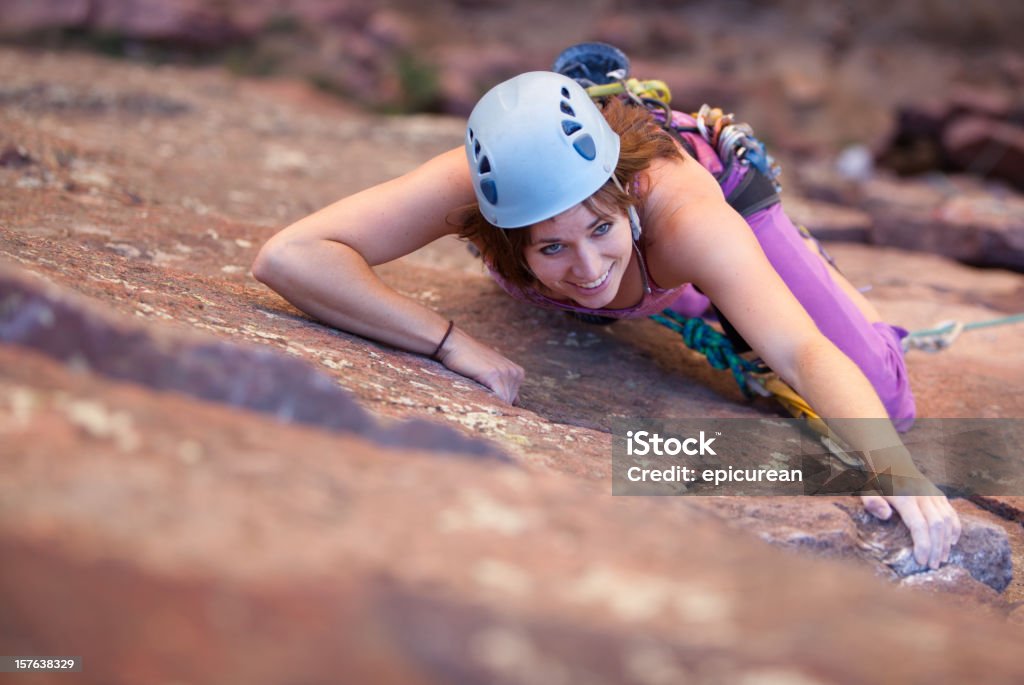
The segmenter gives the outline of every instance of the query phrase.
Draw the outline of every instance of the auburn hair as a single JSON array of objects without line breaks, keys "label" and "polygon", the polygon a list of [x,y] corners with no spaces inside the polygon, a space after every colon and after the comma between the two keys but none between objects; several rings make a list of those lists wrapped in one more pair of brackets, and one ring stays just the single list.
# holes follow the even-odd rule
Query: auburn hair
[{"label": "auburn hair", "polygon": [[[623,189],[634,189],[630,195],[622,191],[611,178],[583,203],[596,214],[605,215],[626,211],[630,205],[642,205],[646,191],[640,189],[636,181],[639,174],[648,168],[653,160],[663,158],[685,159],[671,136],[655,119],[647,108],[613,97],[598,103],[609,125],[620,136],[620,154],[614,174]],[[485,219],[476,203],[456,211],[457,218],[451,222],[459,228],[459,238],[471,241],[478,246],[485,261],[506,280],[518,287],[528,287],[536,281],[526,264],[524,253],[530,242],[529,228],[505,229],[494,226]]]}]

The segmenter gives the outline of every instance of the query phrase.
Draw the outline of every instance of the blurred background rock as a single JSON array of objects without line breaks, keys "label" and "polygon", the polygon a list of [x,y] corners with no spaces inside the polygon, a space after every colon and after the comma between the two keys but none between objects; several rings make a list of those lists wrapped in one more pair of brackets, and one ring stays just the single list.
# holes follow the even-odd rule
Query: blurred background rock
[{"label": "blurred background rock", "polygon": [[[91,49],[127,58],[160,62],[219,63],[242,74],[299,76],[322,88],[380,110],[467,114],[475,98],[492,84],[521,70],[547,67],[559,50],[576,41],[599,39],[616,44],[637,60],[636,74],[665,77],[675,89],[677,105],[696,108],[704,101],[772,113],[758,124],[794,144],[841,143],[879,136],[892,106],[943,95],[951,84],[967,83],[1008,94],[1019,92],[1024,78],[1024,58],[1017,47],[1024,9],[1020,3],[992,0],[965,3],[936,0],[807,3],[790,0],[755,2],[582,1],[501,3],[488,0],[440,0],[436,2],[344,0],[3,0],[0,4],[0,30],[7,41],[49,48]],[[827,120],[831,135],[817,129]]]},{"label": "blurred background rock", "polygon": [[[999,203],[999,233],[1024,233],[1024,216],[1015,200],[1006,204],[1007,190],[1024,188],[1024,55],[1019,47],[1019,28],[1024,25],[1024,3],[999,0],[976,1],[918,0],[814,3],[780,0],[770,2],[621,0],[501,3],[491,0],[439,0],[435,2],[348,0],[0,0],[0,36],[9,43],[44,50],[87,50],[147,63],[221,66],[239,75],[300,80],[370,112],[465,114],[488,87],[523,70],[548,68],[558,51],[575,42],[598,39],[618,45],[632,57],[634,76],[664,79],[672,89],[675,108],[693,112],[706,102],[734,112],[750,123],[784,165],[789,194],[857,207],[874,206],[863,186],[882,169],[901,175],[921,175],[937,206],[951,194],[943,175],[964,173],[996,182],[970,188],[987,208]],[[1002,238],[991,251],[999,255],[948,253],[966,262],[1024,269],[1024,255]],[[858,233],[860,240],[913,247],[914,239]],[[971,210],[974,217],[993,213]]]}]

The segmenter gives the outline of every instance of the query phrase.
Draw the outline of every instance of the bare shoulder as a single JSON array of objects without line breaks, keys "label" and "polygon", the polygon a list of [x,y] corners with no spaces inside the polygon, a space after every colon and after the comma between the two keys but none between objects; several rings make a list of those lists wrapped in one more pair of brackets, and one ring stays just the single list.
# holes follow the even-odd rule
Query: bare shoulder
[{"label": "bare shoulder", "polygon": [[715,177],[695,159],[683,150],[683,159],[655,159],[644,175],[647,193],[644,210],[656,221],[659,216],[670,214],[683,205],[708,199],[723,198],[722,192]]},{"label": "bare shoulder", "polygon": [[652,274],[661,287],[671,287],[694,280],[696,273],[695,265],[707,251],[714,250],[717,243],[716,228],[742,220],[727,204],[716,179],[692,157],[687,155],[682,159],[660,159],[652,163],[644,178],[647,192],[642,215],[645,249]]}]

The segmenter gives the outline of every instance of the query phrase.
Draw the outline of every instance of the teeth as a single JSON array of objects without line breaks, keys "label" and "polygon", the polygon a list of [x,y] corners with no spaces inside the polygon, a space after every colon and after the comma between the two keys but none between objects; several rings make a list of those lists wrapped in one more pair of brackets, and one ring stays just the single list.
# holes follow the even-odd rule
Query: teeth
[{"label": "teeth", "polygon": [[611,267],[602,275],[602,276],[595,280],[591,282],[585,283],[575,283],[576,286],[582,288],[587,289],[591,289],[595,288],[599,286],[604,282],[608,275]]}]

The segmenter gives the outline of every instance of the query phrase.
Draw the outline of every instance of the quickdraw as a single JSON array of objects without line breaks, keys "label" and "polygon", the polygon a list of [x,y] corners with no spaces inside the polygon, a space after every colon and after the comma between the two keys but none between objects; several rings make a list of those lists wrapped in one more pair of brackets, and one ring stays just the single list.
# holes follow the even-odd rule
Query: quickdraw
[{"label": "quickdraw", "polygon": [[901,342],[904,352],[912,349],[932,353],[941,351],[951,346],[963,332],[984,328],[1024,322],[1024,312],[1021,313],[977,322],[965,323],[956,320],[944,321],[929,329],[924,329],[912,332]]},{"label": "quickdraw", "polygon": [[781,168],[772,156],[768,154],[763,143],[754,136],[753,130],[748,124],[735,121],[735,114],[725,113],[719,108],[713,108],[705,103],[694,116],[697,130],[706,141],[713,146],[725,165],[734,160],[741,164],[754,167],[771,181],[777,192],[781,191],[781,184],[778,180],[781,174]]},{"label": "quickdraw", "polygon": [[617,96],[625,97],[637,104],[652,110],[657,121],[667,129],[681,131],[688,130],[697,132],[711,145],[727,168],[735,163],[755,168],[770,181],[776,193],[781,192],[781,168],[754,133],[749,124],[735,121],[735,115],[705,104],[692,116],[694,123],[693,127],[681,126],[676,122],[676,114],[671,107],[671,91],[664,81],[627,78],[624,70],[620,69],[609,73],[610,82],[586,87],[588,94],[594,99]]}]

